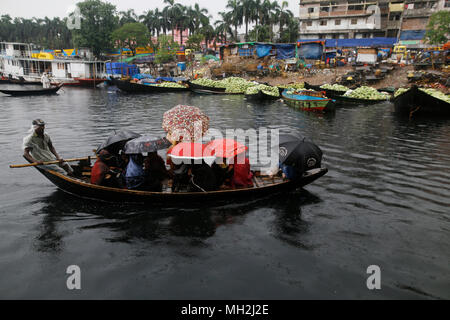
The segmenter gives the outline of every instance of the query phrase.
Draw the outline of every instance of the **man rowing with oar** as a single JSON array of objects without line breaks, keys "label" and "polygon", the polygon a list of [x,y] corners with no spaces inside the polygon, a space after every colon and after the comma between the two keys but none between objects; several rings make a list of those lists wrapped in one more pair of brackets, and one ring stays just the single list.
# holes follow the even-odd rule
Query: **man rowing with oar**
[{"label": "man rowing with oar", "polygon": [[50,138],[48,134],[44,133],[45,127],[45,123],[42,119],[37,119],[32,122],[32,127],[30,130],[30,134],[23,139],[24,157],[32,163],[36,163],[41,165],[45,162],[57,160],[59,161],[59,166],[49,165],[46,166],[47,168],[64,173],[59,167],[63,168],[71,177],[73,174],[73,170],[69,164],[63,161],[65,159],[60,158],[54,147]]}]

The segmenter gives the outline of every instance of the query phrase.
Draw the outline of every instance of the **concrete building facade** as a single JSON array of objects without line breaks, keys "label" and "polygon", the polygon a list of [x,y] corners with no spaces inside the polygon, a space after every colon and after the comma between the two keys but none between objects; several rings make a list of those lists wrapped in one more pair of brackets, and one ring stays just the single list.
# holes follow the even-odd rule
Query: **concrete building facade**
[{"label": "concrete building facade", "polygon": [[334,38],[338,39],[353,38],[394,37],[399,38],[402,30],[425,30],[430,16],[435,12],[442,10],[450,10],[450,0],[405,0],[401,1],[377,0],[301,0],[300,5],[300,39],[326,39]]}]

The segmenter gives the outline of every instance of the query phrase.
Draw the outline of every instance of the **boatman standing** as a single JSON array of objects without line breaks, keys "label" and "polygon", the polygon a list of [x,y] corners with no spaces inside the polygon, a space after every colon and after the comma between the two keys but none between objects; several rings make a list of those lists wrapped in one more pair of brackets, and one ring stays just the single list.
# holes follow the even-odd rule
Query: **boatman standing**
[{"label": "boatman standing", "polygon": [[41,82],[42,82],[44,90],[45,89],[47,89],[51,87],[50,80],[47,74],[47,72],[44,72],[41,78]]},{"label": "boatman standing", "polygon": [[[32,127],[29,132],[31,133],[23,139],[24,157],[32,163],[37,163],[41,165],[45,162],[59,160],[59,166],[52,165],[44,167],[63,173],[67,172],[69,175],[73,175],[73,168],[61,158],[56,151],[48,134],[44,133],[45,127],[45,123],[42,119],[37,119],[32,122]],[[66,171],[64,172],[61,168],[62,168]]]}]

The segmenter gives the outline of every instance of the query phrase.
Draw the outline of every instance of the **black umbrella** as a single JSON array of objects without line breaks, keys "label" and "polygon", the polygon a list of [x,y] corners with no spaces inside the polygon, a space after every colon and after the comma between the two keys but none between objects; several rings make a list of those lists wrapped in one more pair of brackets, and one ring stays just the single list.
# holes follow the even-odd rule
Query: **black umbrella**
[{"label": "black umbrella", "polygon": [[309,141],[306,141],[306,138],[301,137],[292,135],[280,135],[279,140],[279,157],[280,163],[287,165],[294,166],[301,170],[303,172],[315,168],[320,168],[323,154],[320,148],[315,144]]},{"label": "black umbrella", "polygon": [[172,145],[170,141],[165,138],[158,139],[152,136],[144,136],[128,141],[125,146],[124,149],[125,154],[142,154],[154,152],[168,148]]},{"label": "black umbrella", "polygon": [[112,135],[103,143],[101,145],[98,149],[98,152],[102,150],[103,149],[108,149],[111,153],[116,154],[118,154],[121,149],[123,148],[124,144],[130,140],[135,139],[141,137],[141,135],[132,131],[128,130],[121,130]]}]

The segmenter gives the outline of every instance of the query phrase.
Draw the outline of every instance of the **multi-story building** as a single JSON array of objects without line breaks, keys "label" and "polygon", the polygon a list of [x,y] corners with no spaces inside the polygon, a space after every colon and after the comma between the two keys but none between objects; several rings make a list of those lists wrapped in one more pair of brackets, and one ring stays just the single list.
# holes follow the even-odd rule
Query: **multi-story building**
[{"label": "multi-story building", "polygon": [[430,16],[439,10],[450,10],[450,0],[399,0],[395,1],[383,0],[301,0],[300,5],[300,39],[347,38],[397,37],[399,37],[402,30],[420,30],[424,32]]}]

